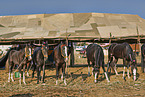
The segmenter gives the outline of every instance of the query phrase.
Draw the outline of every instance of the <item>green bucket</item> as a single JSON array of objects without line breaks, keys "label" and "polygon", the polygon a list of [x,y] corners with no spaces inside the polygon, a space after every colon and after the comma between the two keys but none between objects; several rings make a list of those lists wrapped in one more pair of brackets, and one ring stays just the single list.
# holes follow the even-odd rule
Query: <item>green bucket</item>
[{"label": "green bucket", "polygon": [[19,72],[15,72],[15,78],[19,78],[20,77],[20,73]]}]

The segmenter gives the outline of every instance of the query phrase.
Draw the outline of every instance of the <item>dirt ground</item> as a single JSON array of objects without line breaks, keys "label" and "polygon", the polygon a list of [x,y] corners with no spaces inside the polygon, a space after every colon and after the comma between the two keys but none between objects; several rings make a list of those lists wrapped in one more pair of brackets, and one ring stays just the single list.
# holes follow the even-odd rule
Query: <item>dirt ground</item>
[{"label": "dirt ground", "polygon": [[[145,74],[143,73],[141,73],[141,68],[139,65],[138,68],[137,81],[133,81],[132,76],[131,76],[130,80],[126,75],[126,82],[122,77],[122,75],[123,67],[118,66],[117,70],[119,73],[119,75],[111,74],[110,77],[110,82],[108,83],[104,77],[104,75],[101,67],[101,73],[99,76],[99,81],[98,83],[94,83],[94,77],[92,76],[88,77],[88,69],[86,64],[86,58],[79,58],[79,55],[77,59],[77,56],[75,62],[77,62],[77,65],[74,67],[69,67],[68,70],[68,74],[66,79],[67,81],[67,86],[64,85],[63,80],[62,82],[60,78],[59,80],[59,84],[57,85],[55,85],[55,72],[56,72],[54,68],[48,69],[46,69],[46,74],[45,83],[36,84],[36,75],[35,73],[35,78],[32,79],[31,76],[32,71],[30,69],[30,76],[26,78],[26,80],[27,86],[22,83],[21,87],[19,84],[19,80],[18,78],[14,78],[15,81],[13,82],[8,83],[8,72],[2,69],[0,71],[0,97],[2,96],[3,97],[29,97],[36,96],[34,97],[55,96],[79,96],[102,97],[119,97],[126,96],[130,97],[139,96],[144,97],[145,95]],[[122,64],[122,60],[119,60],[118,64]],[[139,64],[140,62],[140,57],[137,57],[138,61]],[[107,58],[105,58],[105,63],[107,63]],[[73,73],[72,76],[69,74]],[[82,75],[81,73],[82,71]]]}]

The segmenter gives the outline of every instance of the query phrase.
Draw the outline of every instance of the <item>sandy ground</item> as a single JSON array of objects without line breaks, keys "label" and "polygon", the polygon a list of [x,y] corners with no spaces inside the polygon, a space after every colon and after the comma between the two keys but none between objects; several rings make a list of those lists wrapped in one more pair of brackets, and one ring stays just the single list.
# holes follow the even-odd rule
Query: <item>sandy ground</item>
[{"label": "sandy ground", "polygon": [[[15,81],[13,82],[8,83],[8,72],[2,69],[0,71],[0,96],[5,97],[29,97],[36,96],[34,97],[55,96],[79,96],[102,97],[119,97],[126,96],[131,97],[135,96],[144,97],[145,95],[145,74],[141,72],[141,67],[138,66],[137,79],[137,81],[133,81],[132,76],[131,76],[130,80],[126,75],[126,82],[122,77],[122,75],[123,67],[118,67],[117,70],[119,73],[119,75],[116,75],[112,73],[110,76],[110,82],[108,83],[105,78],[101,67],[101,73],[99,76],[99,81],[98,83],[94,83],[94,77],[92,76],[88,77],[88,68],[86,67],[87,65],[84,67],[81,65],[87,64],[85,58],[78,58],[79,59],[77,63],[80,66],[76,65],[79,67],[69,67],[68,70],[68,74],[66,79],[67,81],[67,86],[64,85],[63,80],[62,82],[60,78],[59,80],[59,84],[57,85],[55,85],[55,72],[56,72],[54,68],[48,69],[46,69],[46,74],[45,83],[36,84],[36,75],[35,73],[35,78],[32,79],[31,76],[32,71],[30,69],[30,76],[26,78],[26,81],[27,85],[24,85],[22,82],[22,85],[19,85],[19,78],[14,78]],[[118,63],[120,64],[123,62],[120,59]],[[138,59],[138,62],[140,62],[140,58],[136,58]],[[73,73],[72,76],[69,74]],[[76,60],[77,61],[77,57]],[[81,73],[82,71],[82,75]]]}]

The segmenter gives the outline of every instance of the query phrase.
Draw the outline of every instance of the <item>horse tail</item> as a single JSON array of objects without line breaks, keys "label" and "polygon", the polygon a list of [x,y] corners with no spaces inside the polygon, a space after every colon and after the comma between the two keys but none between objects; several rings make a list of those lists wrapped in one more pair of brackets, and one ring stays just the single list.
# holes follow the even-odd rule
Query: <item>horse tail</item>
[{"label": "horse tail", "polygon": [[0,60],[0,65],[1,63],[0,68],[4,67],[8,58],[10,51],[14,49],[12,48],[10,48],[7,52],[5,56],[3,56]]},{"label": "horse tail", "polygon": [[96,64],[95,64],[98,68],[99,66],[99,61],[101,54],[101,49],[98,45],[95,55],[96,56],[95,61]]}]

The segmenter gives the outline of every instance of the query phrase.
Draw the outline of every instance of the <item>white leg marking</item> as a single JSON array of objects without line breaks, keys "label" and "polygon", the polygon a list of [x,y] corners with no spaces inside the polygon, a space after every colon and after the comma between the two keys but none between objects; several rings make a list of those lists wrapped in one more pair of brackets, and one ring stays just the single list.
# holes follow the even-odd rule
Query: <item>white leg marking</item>
[{"label": "white leg marking", "polygon": [[90,67],[88,65],[88,75],[90,75]]},{"label": "white leg marking", "polygon": [[9,81],[10,83],[10,75],[11,75],[9,71],[8,83]]},{"label": "white leg marking", "polygon": [[25,77],[25,72],[23,72],[23,82],[26,86]]},{"label": "white leg marking", "polygon": [[95,81],[94,81],[96,84],[97,80],[97,73],[95,73]]},{"label": "white leg marking", "polygon": [[106,72],[105,71],[105,75],[108,82],[110,82]]},{"label": "white leg marking", "polygon": [[127,74],[129,79],[130,78],[129,71],[129,69],[127,69]]},{"label": "white leg marking", "polygon": [[136,69],[134,67],[133,71],[134,81],[136,80]]},{"label": "white leg marking", "polygon": [[114,68],[116,75],[119,75],[116,69],[116,65],[115,64]]},{"label": "white leg marking", "polygon": [[64,80],[64,84],[67,85],[66,80],[65,78]]},{"label": "white leg marking", "polygon": [[62,72],[61,81],[63,81],[63,74]]},{"label": "white leg marking", "polygon": [[29,76],[29,72],[27,70],[27,78]]},{"label": "white leg marking", "polygon": [[14,82],[13,75],[13,73],[11,73],[11,78],[13,83]]},{"label": "white leg marking", "polygon": [[56,80],[56,85],[58,85],[58,80]]},{"label": "white leg marking", "polygon": [[127,67],[124,66],[123,74],[123,78],[124,78],[125,72],[125,68]]}]

